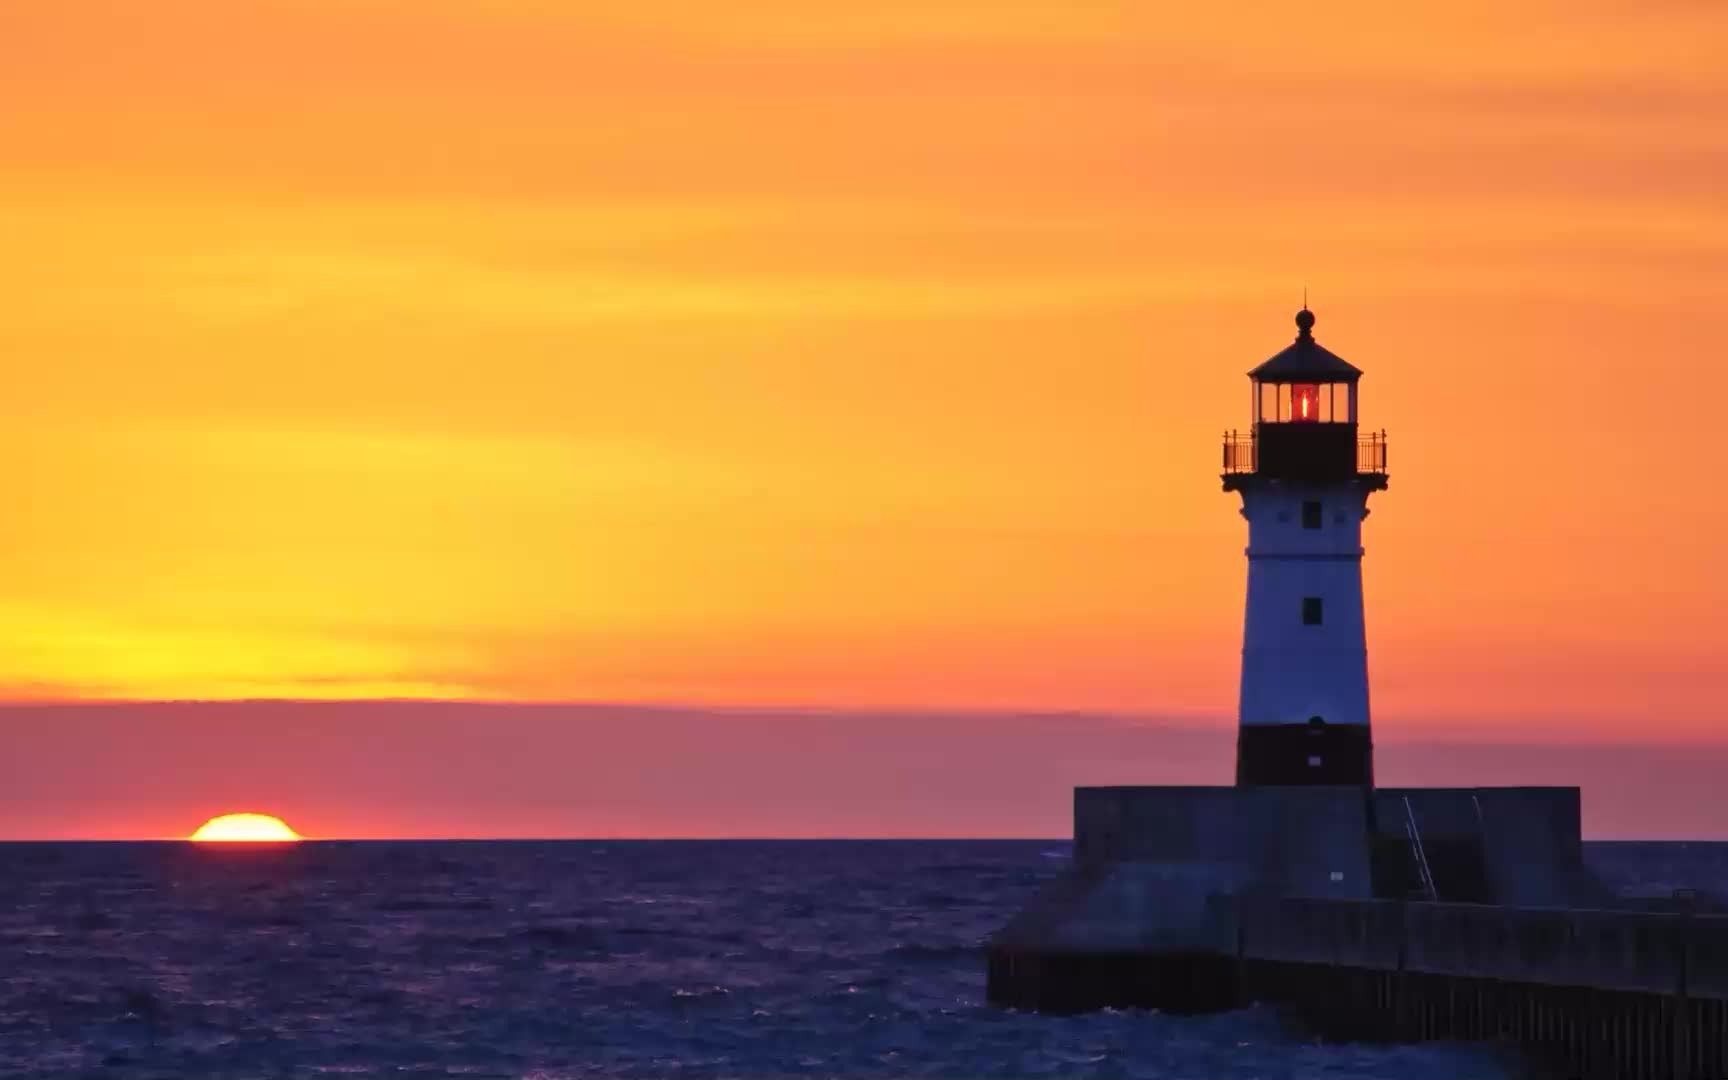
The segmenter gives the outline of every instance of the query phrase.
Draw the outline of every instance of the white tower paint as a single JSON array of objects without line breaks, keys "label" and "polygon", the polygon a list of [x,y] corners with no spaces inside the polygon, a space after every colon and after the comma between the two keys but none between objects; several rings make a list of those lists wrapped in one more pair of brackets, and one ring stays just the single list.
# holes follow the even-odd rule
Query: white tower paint
[{"label": "white tower paint", "polygon": [[1224,488],[1240,493],[1249,527],[1248,577],[1240,690],[1237,783],[1241,784],[1372,784],[1372,749],[1361,562],[1361,530],[1371,492],[1386,488],[1384,434],[1360,436],[1356,408],[1359,371],[1312,339],[1313,315],[1305,309],[1296,317],[1300,333],[1293,345],[1250,372],[1254,387],[1253,433],[1226,435]]}]

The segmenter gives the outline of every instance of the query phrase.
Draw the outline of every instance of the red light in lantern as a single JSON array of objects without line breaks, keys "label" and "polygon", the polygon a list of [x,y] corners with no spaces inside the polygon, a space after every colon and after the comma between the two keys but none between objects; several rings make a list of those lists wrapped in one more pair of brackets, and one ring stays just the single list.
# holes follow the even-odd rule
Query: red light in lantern
[{"label": "red light in lantern", "polygon": [[1320,418],[1320,389],[1318,385],[1308,384],[1292,385],[1292,409],[1291,420],[1297,422],[1318,422]]}]

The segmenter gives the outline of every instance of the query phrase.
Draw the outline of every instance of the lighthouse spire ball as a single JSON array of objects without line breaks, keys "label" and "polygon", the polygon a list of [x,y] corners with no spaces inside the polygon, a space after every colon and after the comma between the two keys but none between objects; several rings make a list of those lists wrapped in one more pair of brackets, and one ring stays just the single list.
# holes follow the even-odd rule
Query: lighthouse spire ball
[{"label": "lighthouse spire ball", "polygon": [[1387,488],[1385,433],[1361,432],[1358,419],[1359,370],[1314,340],[1315,315],[1305,307],[1296,316],[1298,335],[1292,344],[1250,372],[1252,399],[1250,431],[1226,433],[1223,450],[1223,488],[1240,494],[1249,529],[1247,591],[1240,690],[1237,785],[1372,784],[1373,774],[1361,561],[1361,530],[1370,493]]}]

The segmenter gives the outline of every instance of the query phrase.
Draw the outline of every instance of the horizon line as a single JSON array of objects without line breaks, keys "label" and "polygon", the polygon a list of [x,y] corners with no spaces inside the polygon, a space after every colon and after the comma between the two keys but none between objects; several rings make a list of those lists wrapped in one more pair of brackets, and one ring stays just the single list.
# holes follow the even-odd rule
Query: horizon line
[{"label": "horizon line", "polygon": [[[194,841],[187,837],[138,837],[134,838],[92,837],[24,837],[0,838],[0,846],[30,844],[183,844],[201,849],[232,850],[290,849],[309,844],[416,843],[591,843],[610,844],[725,843],[774,843],[797,844],[830,843],[903,843],[932,844],[951,843],[1074,844],[1072,836],[922,836],[660,836],[650,837],[493,835],[485,836],[303,836],[291,841],[229,842],[214,843]],[[1728,838],[1713,839],[1703,836],[1626,837],[1594,838],[1587,835],[1581,841],[1588,844],[1707,844],[1728,845]]]}]

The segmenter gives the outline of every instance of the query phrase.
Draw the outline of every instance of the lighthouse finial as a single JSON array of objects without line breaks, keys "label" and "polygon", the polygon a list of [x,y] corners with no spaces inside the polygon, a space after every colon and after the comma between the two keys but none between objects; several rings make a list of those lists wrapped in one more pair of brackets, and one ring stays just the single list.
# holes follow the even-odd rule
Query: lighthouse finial
[{"label": "lighthouse finial", "polygon": [[1295,321],[1298,328],[1300,338],[1309,338],[1315,322],[1315,315],[1306,307],[1306,295],[1303,308],[1296,314]]}]

